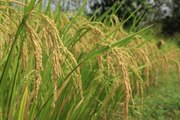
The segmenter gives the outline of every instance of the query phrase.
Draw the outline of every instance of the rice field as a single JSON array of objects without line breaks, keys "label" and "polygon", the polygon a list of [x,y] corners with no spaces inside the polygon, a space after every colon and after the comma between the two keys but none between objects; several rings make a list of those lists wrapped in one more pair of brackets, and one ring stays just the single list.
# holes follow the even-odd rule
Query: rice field
[{"label": "rice field", "polygon": [[173,43],[165,42],[161,40],[157,43],[157,38],[153,37],[148,37],[149,32],[153,26],[149,26],[137,32],[129,33],[123,30],[121,23],[115,15],[111,15],[109,19],[110,27],[101,22],[93,21],[81,14],[81,8],[76,15],[70,15],[60,10],[52,12],[48,6],[43,12],[42,7],[42,2],[33,0],[24,2],[20,2],[15,0],[1,0],[0,3],[0,120],[27,120],[32,120],[36,119],[41,120],[69,119],[67,120],[103,119],[107,120],[119,119],[128,120],[129,109],[133,110],[135,102],[133,97],[139,97],[141,101],[140,108],[143,109],[143,104],[144,92],[150,87],[158,84],[162,74],[170,75],[170,67],[174,69],[176,75],[180,77],[180,49]]}]

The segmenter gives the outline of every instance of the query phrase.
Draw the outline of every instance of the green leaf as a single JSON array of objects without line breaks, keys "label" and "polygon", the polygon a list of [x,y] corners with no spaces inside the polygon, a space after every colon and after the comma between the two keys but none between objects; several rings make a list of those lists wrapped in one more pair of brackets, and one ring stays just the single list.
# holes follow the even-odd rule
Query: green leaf
[{"label": "green leaf", "polygon": [[31,12],[35,4],[36,0],[31,0],[28,6],[25,6],[24,11],[24,15],[26,15],[30,13],[30,10]]},{"label": "green leaf", "polygon": [[25,91],[22,98],[19,112],[18,120],[23,120],[26,106],[26,104],[28,96],[28,87],[26,87]]}]

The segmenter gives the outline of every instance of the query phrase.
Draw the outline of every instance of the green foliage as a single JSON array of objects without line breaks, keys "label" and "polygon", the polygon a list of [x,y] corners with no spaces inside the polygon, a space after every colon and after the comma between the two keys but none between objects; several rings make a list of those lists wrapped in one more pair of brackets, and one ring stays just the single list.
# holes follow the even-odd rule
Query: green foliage
[{"label": "green foliage", "polygon": [[[163,19],[162,22],[163,25],[162,32],[169,35],[172,35],[177,32],[178,33],[180,33],[180,19],[179,21],[180,17],[180,10],[179,5],[180,7],[180,1],[178,0],[173,0],[172,15]],[[180,41],[178,41],[179,42],[180,44]]]},{"label": "green foliage", "polygon": [[[113,14],[117,15],[121,22],[124,27],[129,29],[131,31],[136,31],[146,24],[158,23],[162,24],[162,28],[160,33],[162,33],[167,36],[171,36],[180,32],[180,10],[179,5],[180,7],[180,1],[178,0],[173,0],[172,2],[160,0],[154,0],[154,2],[150,4],[148,0],[99,0],[102,2],[94,1],[94,5],[90,6],[92,10],[92,14],[96,13],[96,16],[93,16],[95,21],[103,21],[106,25],[107,23],[105,22],[110,20],[112,14]],[[164,9],[163,5],[165,6],[169,6],[170,11],[172,11],[172,15],[171,13],[167,15],[165,14],[168,13],[168,10],[163,10],[165,11],[161,10]],[[177,39],[178,44],[180,43],[179,39]],[[135,12],[133,15],[131,13]]]},{"label": "green foliage", "polygon": [[20,107],[19,113],[18,120],[23,120],[24,119],[24,115],[27,102],[28,92],[27,86],[26,88],[23,95]]}]

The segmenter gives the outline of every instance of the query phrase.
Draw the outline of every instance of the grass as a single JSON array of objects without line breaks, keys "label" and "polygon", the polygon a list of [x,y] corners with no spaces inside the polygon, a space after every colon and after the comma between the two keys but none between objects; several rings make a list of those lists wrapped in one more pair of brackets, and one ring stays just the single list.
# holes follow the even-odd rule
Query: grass
[{"label": "grass", "polygon": [[156,86],[151,86],[145,93],[144,100],[144,104],[143,109],[139,109],[138,104],[141,104],[138,98],[139,97],[135,98],[136,104],[137,102],[137,107],[133,110],[130,113],[130,119],[142,119],[155,120],[153,119],[162,120],[170,120],[168,119],[178,120],[180,116],[180,106],[179,102],[180,98],[180,94],[179,91],[180,91],[179,87],[179,83],[177,74],[174,74],[175,72],[173,69],[170,74],[172,74],[171,75],[168,79],[166,75],[161,75],[161,79]]},{"label": "grass", "polygon": [[[169,66],[173,65],[174,74],[179,75],[179,50],[174,43],[165,43],[160,50],[156,44],[155,38],[148,37],[148,35],[151,25],[135,33],[128,33],[123,30],[119,21],[116,16],[112,15],[109,17],[111,26],[107,26],[103,23],[89,20],[80,14],[83,12],[83,7],[78,11],[77,15],[69,17],[59,9],[54,12],[51,11],[50,7],[46,8],[45,12],[41,11],[41,1],[29,1],[21,2],[1,0],[0,3],[0,30],[1,28],[0,37],[0,76],[0,119],[26,119],[30,120],[37,119],[107,119],[122,119],[127,120],[130,114],[137,102],[135,98],[139,96],[141,103],[139,106],[142,110],[144,96],[144,92],[149,89],[153,85],[159,84],[158,81],[162,74],[166,74],[170,72]],[[103,19],[102,16],[98,19]]]}]

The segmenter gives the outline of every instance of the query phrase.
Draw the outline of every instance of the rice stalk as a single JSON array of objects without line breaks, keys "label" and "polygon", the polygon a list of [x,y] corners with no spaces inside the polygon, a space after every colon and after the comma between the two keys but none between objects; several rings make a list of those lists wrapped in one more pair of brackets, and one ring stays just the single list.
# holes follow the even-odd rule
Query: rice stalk
[{"label": "rice stalk", "polygon": [[34,45],[35,51],[35,73],[36,77],[34,85],[34,89],[33,93],[35,94],[33,94],[35,98],[35,101],[37,101],[37,98],[39,87],[41,83],[42,79],[40,73],[42,69],[42,52],[40,40],[38,36],[33,30],[28,23],[27,25],[26,23],[26,26],[29,32],[31,40]]}]

